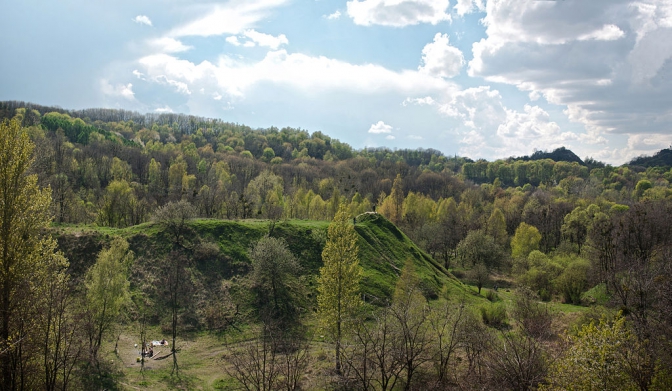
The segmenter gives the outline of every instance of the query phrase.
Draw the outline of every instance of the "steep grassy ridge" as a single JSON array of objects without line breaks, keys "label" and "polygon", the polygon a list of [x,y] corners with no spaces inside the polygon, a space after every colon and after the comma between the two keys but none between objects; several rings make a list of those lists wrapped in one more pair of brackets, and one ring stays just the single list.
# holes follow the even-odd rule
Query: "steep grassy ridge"
[{"label": "steep grassy ridge", "polygon": [[[412,259],[422,283],[423,291],[428,298],[436,298],[443,292],[451,296],[471,296],[470,292],[438,263],[420,249],[394,225],[379,214],[365,214],[359,216],[355,227],[359,236],[360,262],[364,270],[362,290],[367,300],[390,298],[401,269],[407,259]],[[190,238],[192,242],[215,244],[219,251],[195,252],[195,266],[202,278],[211,280],[228,279],[248,272],[250,263],[247,249],[268,232],[268,222],[259,220],[230,221],[224,220],[195,220],[189,224],[193,231]],[[131,249],[136,253],[136,269],[146,269],[170,252],[170,242],[157,225],[149,223],[123,229],[100,228],[88,226],[67,226],[55,227],[53,233],[57,237],[60,248],[71,263],[71,272],[74,278],[79,278],[88,267],[95,262],[95,255],[116,235],[124,237],[129,241]],[[291,220],[277,223],[271,235],[286,239],[290,249],[300,261],[304,272],[310,282],[318,273],[322,263],[321,252],[325,242],[328,222],[319,221]],[[160,280],[162,276],[154,276]]]}]

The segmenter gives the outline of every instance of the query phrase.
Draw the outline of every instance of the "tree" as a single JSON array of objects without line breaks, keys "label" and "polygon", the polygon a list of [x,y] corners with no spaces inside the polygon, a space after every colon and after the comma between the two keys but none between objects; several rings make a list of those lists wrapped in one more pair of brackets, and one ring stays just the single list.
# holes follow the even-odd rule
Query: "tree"
[{"label": "tree", "polygon": [[512,332],[502,332],[499,338],[492,338],[487,354],[486,364],[493,383],[499,389],[505,389],[525,391],[534,390],[543,380],[546,375],[548,364],[547,355],[542,344],[537,341],[529,334]]},{"label": "tree", "polygon": [[429,336],[429,330],[428,319],[429,309],[425,298],[420,291],[420,282],[415,272],[413,261],[409,259],[405,264],[400,277],[395,287],[392,304],[390,308],[392,315],[398,326],[395,337],[398,341],[404,375],[404,391],[412,390],[412,381],[417,370],[429,359],[428,355],[429,347],[434,343]]},{"label": "tree", "polygon": [[300,266],[284,240],[276,238],[265,236],[256,243],[250,250],[250,257],[253,269],[251,276],[257,296],[257,306],[260,310],[262,319],[267,320],[266,318],[291,321],[297,319],[297,304],[295,295],[297,288],[293,283],[294,277],[300,271]]},{"label": "tree", "polygon": [[487,267],[483,262],[479,262],[469,271],[468,275],[472,282],[475,283],[478,289],[478,294],[480,295],[482,287],[489,281],[490,272]]},{"label": "tree", "polygon": [[462,302],[458,307],[454,307],[450,304],[446,304],[431,311],[429,315],[429,323],[432,333],[433,343],[431,347],[431,352],[433,359],[433,366],[435,370],[438,386],[445,385],[450,381],[450,375],[449,371],[452,363],[456,360],[457,352],[460,342],[458,336],[459,328],[465,317],[465,307]]},{"label": "tree", "polygon": [[576,336],[568,335],[564,338],[570,346],[562,358],[552,365],[548,379],[549,384],[544,390],[633,390],[637,388],[627,374],[628,363],[627,346],[633,342],[634,337],[627,327],[624,317],[620,317],[612,322],[603,319],[598,324],[592,323],[583,326]]},{"label": "tree", "polygon": [[50,221],[49,208],[51,202],[50,189],[40,189],[37,184],[37,175],[27,175],[33,160],[31,156],[34,147],[25,130],[21,128],[18,120],[0,122],[0,389],[12,391],[32,378],[25,370],[33,350],[27,348],[35,339],[35,329],[31,328],[32,318],[25,318],[35,308],[36,302],[42,299],[39,274],[44,272],[52,262],[59,261],[58,257],[54,257],[56,242],[43,234]]},{"label": "tree", "polygon": [[388,218],[392,222],[397,226],[401,222],[403,209],[404,197],[403,187],[401,175],[397,174],[392,186],[391,195],[385,198],[379,207],[379,212]]},{"label": "tree", "polygon": [[516,231],[511,241],[512,256],[513,258],[526,257],[531,251],[539,249],[539,244],[541,240],[541,235],[537,228],[522,221],[516,230]]},{"label": "tree", "polygon": [[164,228],[172,237],[173,245],[178,246],[184,246],[184,236],[188,233],[189,229],[187,223],[196,216],[196,211],[192,204],[185,201],[179,201],[177,202],[170,202],[157,210],[152,217],[152,220],[162,225]]},{"label": "tree", "polygon": [[124,180],[114,180],[107,186],[98,215],[98,224],[113,227],[125,227],[135,223],[132,218],[133,213],[133,209],[137,201],[134,191],[128,182]]},{"label": "tree", "polygon": [[592,204],[587,208],[577,207],[564,217],[564,223],[561,229],[563,236],[571,242],[578,246],[578,253],[581,253],[581,249],[586,240],[591,223],[596,213],[600,211],[597,205]]},{"label": "tree", "polygon": [[461,260],[463,265],[469,264],[472,268],[478,264],[482,264],[489,268],[496,268],[499,266],[501,259],[504,255],[502,249],[497,245],[492,237],[481,230],[469,231],[465,238],[458,243],[456,250],[458,256]]},{"label": "tree", "polygon": [[89,340],[89,350],[92,361],[96,366],[98,363],[98,352],[102,342],[104,334],[108,332],[117,320],[121,310],[129,298],[129,290],[128,269],[134,258],[133,252],[129,250],[128,242],[124,238],[117,237],[112,240],[109,248],[101,251],[98,256],[95,264],[86,272],[85,279],[88,322],[86,329]]},{"label": "tree", "polygon": [[322,325],[325,330],[335,342],[336,346],[335,356],[336,362],[336,370],[339,374],[341,370],[341,345],[344,329],[349,322],[350,318],[361,305],[359,293],[362,270],[359,265],[357,237],[345,204],[342,204],[328,229],[328,236],[322,255],[324,265],[320,270],[318,278],[318,315]]},{"label": "tree", "polygon": [[488,220],[486,227],[486,233],[493,237],[495,241],[500,247],[505,248],[508,243],[508,237],[506,229],[506,222],[505,217],[503,213],[499,208],[494,208]]},{"label": "tree", "polygon": [[81,334],[83,322],[80,321],[79,314],[76,310],[74,296],[69,286],[69,277],[65,272],[67,263],[60,253],[55,255],[57,262],[52,262],[44,274],[45,280],[40,285],[44,288],[41,302],[42,306],[40,325],[43,364],[44,368],[44,389],[51,391],[68,389],[73,370],[78,363],[85,348],[85,336]]}]

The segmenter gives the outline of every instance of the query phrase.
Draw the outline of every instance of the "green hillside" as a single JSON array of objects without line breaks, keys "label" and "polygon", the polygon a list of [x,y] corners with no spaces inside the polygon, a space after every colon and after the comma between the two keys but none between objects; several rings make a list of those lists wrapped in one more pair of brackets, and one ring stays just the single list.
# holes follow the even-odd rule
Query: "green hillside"
[{"label": "green hillside", "polygon": [[[399,229],[381,215],[372,213],[359,215],[355,227],[359,236],[360,262],[364,270],[362,289],[365,299],[372,302],[390,297],[401,269],[408,258],[413,260],[426,297],[432,299],[444,294],[455,297],[472,296],[471,291],[448,272],[437,262],[419,248]],[[121,236],[127,239],[136,255],[133,277],[132,289],[143,289],[143,280],[152,279],[160,283],[161,271],[156,269],[156,262],[169,255],[170,241],[153,222],[120,229],[87,226],[61,226],[53,228],[61,250],[70,261],[70,272],[76,280],[96,259],[90,254],[96,254],[115,236]],[[200,283],[196,285],[205,288],[216,286],[223,280],[246,274],[250,268],[248,248],[269,232],[268,220],[246,220],[238,221],[207,219],[190,221],[191,235],[190,240],[195,243],[193,265]],[[304,275],[310,285],[319,271],[328,221],[288,220],[276,224],[271,235],[286,240],[291,251],[300,261]],[[219,251],[213,251],[214,244]]]}]

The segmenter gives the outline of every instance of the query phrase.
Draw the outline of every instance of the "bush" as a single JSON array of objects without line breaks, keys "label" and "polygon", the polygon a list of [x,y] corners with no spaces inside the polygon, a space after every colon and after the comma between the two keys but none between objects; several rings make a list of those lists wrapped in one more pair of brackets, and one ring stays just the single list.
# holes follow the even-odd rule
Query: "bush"
[{"label": "bush", "polygon": [[505,306],[501,303],[492,303],[494,304],[487,305],[480,307],[480,310],[483,322],[487,325],[491,327],[498,328],[503,328],[507,323],[507,315]]},{"label": "bush", "polygon": [[500,298],[497,293],[493,290],[486,290],[485,297],[491,302],[495,302],[500,300]]},{"label": "bush", "polygon": [[539,303],[539,296],[528,287],[520,287],[514,292],[513,303],[511,310],[511,316],[521,327],[526,333],[534,338],[544,338],[549,337],[552,333],[551,328],[552,316],[547,305]]},{"label": "bush", "polygon": [[586,260],[578,259],[577,260],[567,266],[567,267],[559,277],[554,281],[558,291],[563,295],[563,302],[577,305],[581,305],[581,296],[587,285],[587,273],[589,268],[589,264]]}]

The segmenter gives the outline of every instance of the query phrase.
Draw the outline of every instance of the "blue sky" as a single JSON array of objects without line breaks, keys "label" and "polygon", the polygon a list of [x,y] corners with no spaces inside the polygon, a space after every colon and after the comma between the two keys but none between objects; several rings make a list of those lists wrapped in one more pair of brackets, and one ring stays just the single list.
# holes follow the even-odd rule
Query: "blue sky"
[{"label": "blue sky", "polygon": [[565,146],[580,155],[619,165],[640,154],[651,154],[672,144],[672,0],[264,0],[199,1],[173,0],[98,1],[82,0],[10,0],[3,5],[0,47],[0,100],[21,100],[67,108],[110,107],[149,112],[178,112],[218,118],[255,127],[288,126],[322,132],[356,147],[383,146],[394,148],[435,148],[445,153],[491,160]]}]

